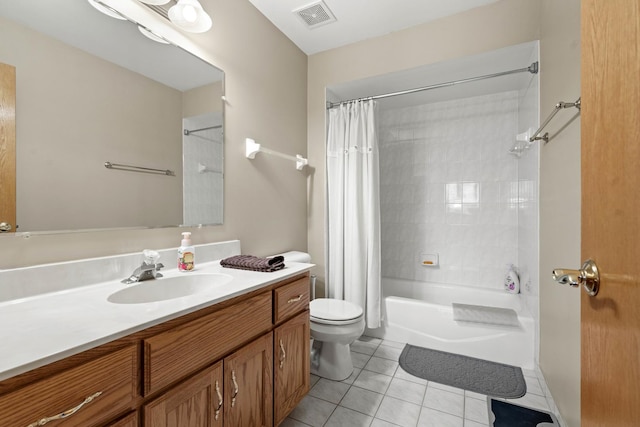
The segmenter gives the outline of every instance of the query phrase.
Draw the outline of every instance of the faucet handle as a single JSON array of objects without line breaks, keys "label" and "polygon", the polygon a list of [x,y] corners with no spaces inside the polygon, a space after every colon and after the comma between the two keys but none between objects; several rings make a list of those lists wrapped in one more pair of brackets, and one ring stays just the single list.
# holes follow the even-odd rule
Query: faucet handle
[{"label": "faucet handle", "polygon": [[144,259],[144,263],[147,264],[151,265],[156,264],[160,257],[160,253],[154,250],[145,249],[143,252]]}]

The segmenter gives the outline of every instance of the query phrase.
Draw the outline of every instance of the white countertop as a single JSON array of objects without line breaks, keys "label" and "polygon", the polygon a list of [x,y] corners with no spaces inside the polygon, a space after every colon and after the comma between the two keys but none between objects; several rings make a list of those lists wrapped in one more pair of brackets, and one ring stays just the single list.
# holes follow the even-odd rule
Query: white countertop
[{"label": "white countertop", "polygon": [[118,304],[107,301],[109,295],[121,289],[135,285],[126,285],[117,280],[14,300],[0,303],[0,381],[128,335],[147,328],[246,293],[310,270],[314,264],[287,262],[284,269],[274,272],[266,273],[224,268],[217,261],[198,265],[196,270],[186,273],[175,271],[161,271],[165,277],[217,273],[233,276],[231,282],[223,287],[215,287],[211,290],[184,297],[151,303],[133,304]]}]

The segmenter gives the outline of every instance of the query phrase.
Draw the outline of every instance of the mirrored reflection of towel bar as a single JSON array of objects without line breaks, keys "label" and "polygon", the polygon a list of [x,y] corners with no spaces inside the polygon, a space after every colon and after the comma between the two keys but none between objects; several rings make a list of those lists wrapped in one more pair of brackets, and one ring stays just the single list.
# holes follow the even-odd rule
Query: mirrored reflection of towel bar
[{"label": "mirrored reflection of towel bar", "polygon": [[104,163],[105,168],[109,169],[120,170],[135,172],[145,173],[158,174],[170,176],[175,176],[175,172],[168,169],[164,170],[162,169],[150,168],[138,166],[122,164],[114,163],[108,161]]}]

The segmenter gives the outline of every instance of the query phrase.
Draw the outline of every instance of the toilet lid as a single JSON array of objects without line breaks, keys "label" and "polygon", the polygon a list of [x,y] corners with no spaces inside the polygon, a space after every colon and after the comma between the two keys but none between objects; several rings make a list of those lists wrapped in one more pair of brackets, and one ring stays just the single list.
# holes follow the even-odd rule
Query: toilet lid
[{"label": "toilet lid", "polygon": [[315,320],[319,321],[323,321],[335,322],[352,320],[360,318],[363,314],[362,308],[357,305],[347,301],[329,298],[320,298],[310,301],[310,317]]}]

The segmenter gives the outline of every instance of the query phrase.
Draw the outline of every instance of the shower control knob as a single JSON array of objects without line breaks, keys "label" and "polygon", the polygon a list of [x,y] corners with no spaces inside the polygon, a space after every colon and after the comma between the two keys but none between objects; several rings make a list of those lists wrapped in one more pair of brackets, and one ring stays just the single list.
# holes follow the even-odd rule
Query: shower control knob
[{"label": "shower control knob", "polygon": [[10,223],[4,222],[0,222],[0,232],[8,232],[12,229],[12,225]]},{"label": "shower control knob", "polygon": [[580,270],[558,269],[554,269],[552,273],[554,280],[561,284],[566,284],[573,287],[579,287],[581,284],[589,296],[596,296],[599,290],[600,278],[598,269],[594,261],[589,259],[590,260],[585,261]]}]

